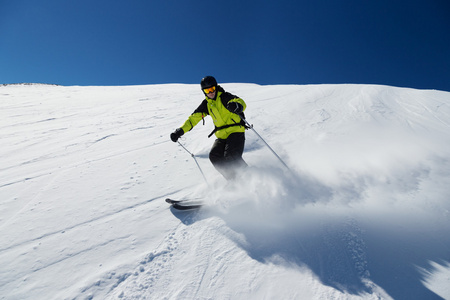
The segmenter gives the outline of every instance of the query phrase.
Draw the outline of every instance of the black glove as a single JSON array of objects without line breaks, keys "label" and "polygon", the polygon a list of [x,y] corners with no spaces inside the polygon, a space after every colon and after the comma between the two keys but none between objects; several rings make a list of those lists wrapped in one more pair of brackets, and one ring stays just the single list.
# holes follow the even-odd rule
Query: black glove
[{"label": "black glove", "polygon": [[177,142],[177,141],[184,133],[183,129],[179,128],[178,128],[172,133],[171,133],[170,137],[173,142]]},{"label": "black glove", "polygon": [[231,112],[237,114],[238,114],[242,113],[243,109],[243,107],[240,103],[234,102],[229,102],[227,105],[227,109]]}]

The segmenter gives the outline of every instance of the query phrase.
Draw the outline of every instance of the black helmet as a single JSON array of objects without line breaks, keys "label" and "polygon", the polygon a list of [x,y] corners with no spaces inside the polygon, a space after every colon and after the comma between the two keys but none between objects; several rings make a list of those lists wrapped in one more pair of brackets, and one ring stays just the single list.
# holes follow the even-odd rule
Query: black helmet
[{"label": "black helmet", "polygon": [[208,88],[213,86],[217,86],[217,82],[215,78],[212,76],[205,76],[201,81],[201,88],[203,89]]}]

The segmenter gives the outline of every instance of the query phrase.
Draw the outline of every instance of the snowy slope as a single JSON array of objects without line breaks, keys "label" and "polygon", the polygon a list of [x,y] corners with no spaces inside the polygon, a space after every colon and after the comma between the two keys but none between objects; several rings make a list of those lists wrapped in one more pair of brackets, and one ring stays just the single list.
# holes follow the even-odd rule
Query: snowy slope
[{"label": "snowy slope", "polygon": [[[200,103],[202,95],[197,85],[162,85],[114,87],[68,87],[41,85],[0,85],[0,299],[392,299],[450,299],[450,93],[370,85],[261,86],[250,84],[224,84],[225,89],[242,97],[248,104],[247,119],[289,166],[291,173],[283,167],[252,131],[248,131],[244,158],[251,166],[238,183],[226,183],[208,162],[208,152],[213,140],[206,138],[213,126],[210,119],[184,136],[181,142],[195,154],[208,180],[207,186],[190,155],[168,137]],[[209,205],[197,212],[180,212],[170,209],[163,199],[168,198],[206,198]]]}]

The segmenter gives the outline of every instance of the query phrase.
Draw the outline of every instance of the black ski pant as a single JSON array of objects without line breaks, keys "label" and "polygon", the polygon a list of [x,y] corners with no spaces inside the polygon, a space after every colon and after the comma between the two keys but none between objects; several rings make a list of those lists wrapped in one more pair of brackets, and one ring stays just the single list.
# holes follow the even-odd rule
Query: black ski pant
[{"label": "black ski pant", "polygon": [[247,166],[246,162],[243,160],[242,155],[244,150],[245,140],[245,133],[231,133],[227,139],[216,139],[213,145],[209,154],[209,158],[212,163],[217,170],[228,180],[234,179],[239,171]]}]

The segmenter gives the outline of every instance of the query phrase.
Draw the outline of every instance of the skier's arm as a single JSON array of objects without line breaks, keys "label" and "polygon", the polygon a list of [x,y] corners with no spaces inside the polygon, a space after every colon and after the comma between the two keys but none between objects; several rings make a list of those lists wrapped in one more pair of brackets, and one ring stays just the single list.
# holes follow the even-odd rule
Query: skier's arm
[{"label": "skier's arm", "polygon": [[181,128],[183,131],[185,133],[189,131],[198,124],[198,122],[204,118],[207,114],[206,114],[202,112],[194,112],[194,113],[189,116],[189,117],[181,127]]},{"label": "skier's arm", "polygon": [[224,106],[231,112],[238,114],[243,112],[246,108],[246,104],[243,99],[229,93],[225,92],[222,97]]},{"label": "skier's arm", "polygon": [[205,99],[200,105],[188,118],[181,127],[181,129],[183,130],[183,134],[189,131],[198,124],[198,122],[208,115],[207,101]]}]

